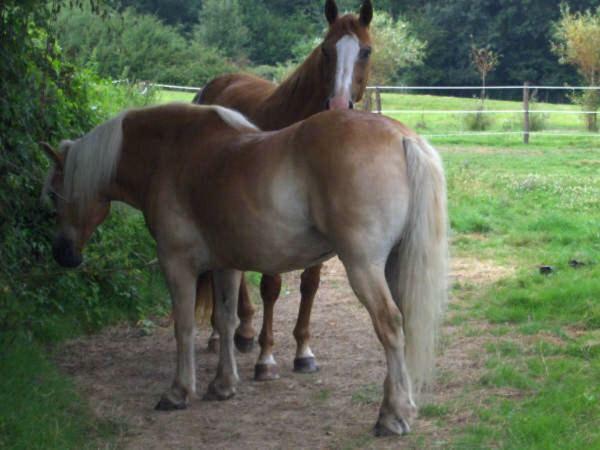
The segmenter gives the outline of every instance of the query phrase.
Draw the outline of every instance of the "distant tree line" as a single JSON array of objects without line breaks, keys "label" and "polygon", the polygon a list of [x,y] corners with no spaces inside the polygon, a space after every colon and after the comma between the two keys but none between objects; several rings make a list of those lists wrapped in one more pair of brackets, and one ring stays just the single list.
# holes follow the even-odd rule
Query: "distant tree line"
[{"label": "distant tree line", "polygon": [[[404,78],[408,82],[431,85],[473,84],[478,82],[478,75],[470,65],[470,51],[473,44],[480,47],[489,46],[502,56],[502,61],[490,78],[489,83],[518,84],[526,80],[536,83],[551,84],[566,82],[577,83],[576,71],[570,66],[559,66],[550,44],[553,34],[553,24],[560,19],[560,4],[567,4],[573,13],[597,7],[599,0],[373,0],[376,10],[389,12],[395,19],[401,17],[408,21],[417,38],[428,43],[423,66],[404,72]],[[199,14],[205,4],[218,3],[225,5],[239,4],[240,20],[246,30],[242,48],[252,64],[277,64],[292,58],[294,45],[309,35],[318,35],[324,24],[322,20],[323,1],[317,0],[160,0],[117,0],[122,7],[131,6],[144,13],[155,14],[167,24],[181,26],[186,31],[198,24]],[[360,0],[338,0],[341,10],[357,10]],[[236,33],[234,26],[224,28],[228,33]]]}]

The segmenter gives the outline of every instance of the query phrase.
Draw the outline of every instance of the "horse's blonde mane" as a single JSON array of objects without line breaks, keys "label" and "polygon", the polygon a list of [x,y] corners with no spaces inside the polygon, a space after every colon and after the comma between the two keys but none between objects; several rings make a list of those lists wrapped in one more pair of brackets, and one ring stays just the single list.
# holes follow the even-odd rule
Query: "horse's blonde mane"
[{"label": "horse's blonde mane", "polygon": [[245,129],[251,129],[255,131],[260,131],[258,127],[249,121],[244,115],[239,112],[235,110],[220,106],[216,105],[210,105],[205,107],[209,108],[214,109],[219,115],[223,121],[237,130],[242,131]]},{"label": "horse's blonde mane", "polygon": [[67,201],[74,202],[82,213],[103,188],[107,187],[113,177],[120,154],[122,145],[123,137],[122,123],[125,112],[116,117],[96,127],[92,131],[75,141],[62,141],[60,150],[66,153],[66,158],[64,176],[64,189],[63,194]]}]

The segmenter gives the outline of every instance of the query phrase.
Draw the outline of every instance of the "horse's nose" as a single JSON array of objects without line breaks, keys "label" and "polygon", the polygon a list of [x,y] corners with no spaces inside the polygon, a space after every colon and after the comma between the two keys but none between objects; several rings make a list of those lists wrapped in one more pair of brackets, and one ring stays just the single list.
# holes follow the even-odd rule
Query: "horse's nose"
[{"label": "horse's nose", "polygon": [[349,109],[354,109],[354,105],[353,101],[349,101]]},{"label": "horse's nose", "polygon": [[59,234],[54,241],[52,250],[55,260],[62,266],[68,268],[74,268],[79,266],[83,261],[81,254],[77,251],[75,249],[73,242],[68,239],[63,235]]}]

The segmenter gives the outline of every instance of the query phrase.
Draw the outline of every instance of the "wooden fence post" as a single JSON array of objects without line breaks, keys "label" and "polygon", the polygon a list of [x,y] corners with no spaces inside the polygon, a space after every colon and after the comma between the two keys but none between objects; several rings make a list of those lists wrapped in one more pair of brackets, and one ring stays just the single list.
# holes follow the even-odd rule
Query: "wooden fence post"
[{"label": "wooden fence post", "polygon": [[375,88],[376,112],[377,114],[381,114],[382,110],[382,106],[380,89],[378,86]]},{"label": "wooden fence post", "polygon": [[371,112],[372,110],[372,90],[370,89],[366,89],[364,94],[363,103],[363,110],[366,111]]},{"label": "wooden fence post", "polygon": [[523,136],[525,144],[529,144],[530,130],[530,125],[529,102],[529,82],[525,82],[523,88],[523,98],[524,120],[524,134]]}]

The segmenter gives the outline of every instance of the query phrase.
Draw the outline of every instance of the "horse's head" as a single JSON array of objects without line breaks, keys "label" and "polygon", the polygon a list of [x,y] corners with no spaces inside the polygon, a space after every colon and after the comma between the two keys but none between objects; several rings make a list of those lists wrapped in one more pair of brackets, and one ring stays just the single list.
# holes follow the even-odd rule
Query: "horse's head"
[{"label": "horse's head", "polygon": [[53,244],[53,256],[61,266],[71,268],[79,266],[83,262],[82,251],[85,244],[99,224],[103,222],[110,210],[110,202],[97,195],[93,198],[82,198],[74,195],[73,190],[65,185],[73,182],[71,176],[66,177],[69,154],[73,141],[62,141],[59,151],[54,150],[49,144],[41,143],[42,147],[53,163],[45,185],[43,194],[49,197],[56,212],[58,228]]},{"label": "horse's head", "polygon": [[327,109],[345,109],[352,108],[354,103],[360,101],[366,88],[370,68],[371,40],[369,28],[373,15],[373,8],[371,0],[363,0],[359,15],[349,14],[339,17],[337,5],[334,0],[327,0],[325,7],[325,14],[329,24],[329,29],[321,46],[323,64],[330,91],[326,105]]}]

